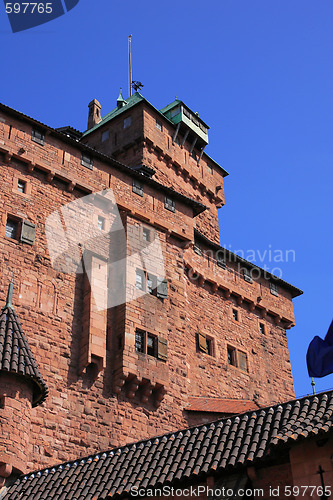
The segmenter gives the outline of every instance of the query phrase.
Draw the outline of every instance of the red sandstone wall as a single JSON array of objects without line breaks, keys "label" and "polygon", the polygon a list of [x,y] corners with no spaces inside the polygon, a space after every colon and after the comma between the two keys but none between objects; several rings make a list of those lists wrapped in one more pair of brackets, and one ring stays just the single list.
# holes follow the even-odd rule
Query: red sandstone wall
[{"label": "red sandstone wall", "polygon": [[[188,421],[182,410],[189,395],[213,395],[250,398],[257,392],[260,401],[271,402],[292,397],[292,383],[285,334],[267,320],[267,338],[262,339],[258,331],[258,310],[249,311],[246,300],[240,307],[240,325],[234,325],[229,314],[235,299],[227,300],[218,289],[214,293],[209,283],[192,283],[184,272],[183,249],[185,241],[193,240],[193,221],[190,207],[177,201],[175,214],[164,209],[164,195],[150,187],[145,188],[143,197],[133,194],[131,179],[111,166],[95,161],[93,171],[80,165],[81,154],[73,145],[63,144],[54,136],[47,136],[45,147],[31,141],[31,126],[3,117],[0,123],[0,150],[10,153],[1,157],[0,166],[2,181],[0,207],[1,220],[0,237],[1,300],[5,300],[5,290],[13,269],[15,273],[14,303],[33,353],[50,391],[47,401],[42,406],[32,410],[30,469],[74,458],[187,426]],[[122,307],[108,311],[106,330],[107,335],[105,369],[98,374],[90,369],[79,376],[79,362],[85,330],[83,318],[84,276],[58,272],[52,267],[46,244],[44,226],[46,217],[59,208],[91,190],[95,192],[110,186],[114,190],[125,223],[141,225],[143,221],[157,230],[163,242],[169,293],[168,299],[163,301],[149,295]],[[164,387],[161,405],[157,409],[152,398],[143,404],[140,391],[129,400],[127,384],[117,395],[114,389],[115,376],[126,366],[128,373],[133,373],[145,382],[150,380]],[[137,326],[159,331],[168,339],[168,356],[166,362],[134,353],[133,335]],[[37,224],[36,240],[33,246],[3,237],[7,212]],[[243,348],[249,355],[249,374],[240,373],[237,368],[226,365],[226,342]],[[197,327],[204,327],[216,343],[216,354],[212,358],[196,352],[195,335]],[[27,181],[30,189],[24,195],[16,192],[17,177]],[[281,295],[281,317],[284,309],[290,311],[290,297]],[[277,307],[273,301],[267,296],[267,307]],[[22,161],[12,158],[10,154],[20,156]],[[251,292],[249,284],[243,296]],[[187,253],[194,257],[192,248]]]},{"label": "red sandstone wall", "polygon": [[10,464],[16,470],[25,473],[27,461],[30,457],[32,449],[32,443],[30,440],[30,425],[32,397],[32,388],[28,382],[10,374],[0,373],[0,401],[1,405],[0,410],[0,463]]},{"label": "red sandstone wall", "polygon": [[[190,145],[187,141],[183,146],[172,144],[173,135],[175,130],[173,126],[163,119],[159,113],[153,111],[144,104],[140,103],[135,107],[123,112],[119,117],[102,126],[82,141],[106,154],[114,156],[117,160],[127,165],[132,166],[143,164],[150,166],[156,170],[155,179],[164,184],[173,188],[177,191],[204,204],[208,209],[196,219],[196,227],[209,238],[219,243],[219,232],[217,208],[224,204],[224,186],[221,170],[204,154],[199,164],[189,153]],[[123,130],[124,117],[132,117],[132,125]],[[101,142],[102,132],[109,129],[109,140]],[[162,131],[156,128],[156,118],[163,123]],[[117,137],[117,144],[114,143]]]}]

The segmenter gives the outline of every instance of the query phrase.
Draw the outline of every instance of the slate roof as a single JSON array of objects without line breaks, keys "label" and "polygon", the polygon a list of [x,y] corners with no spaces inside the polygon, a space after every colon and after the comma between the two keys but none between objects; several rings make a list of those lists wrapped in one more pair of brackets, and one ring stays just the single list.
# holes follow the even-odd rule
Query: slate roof
[{"label": "slate roof", "polygon": [[208,475],[227,472],[231,474],[247,465],[271,459],[279,445],[286,446],[304,439],[327,434],[333,430],[333,391],[316,395],[240,415],[143,441],[50,468],[21,477],[11,486],[4,498],[12,500],[28,500],[32,499],[65,500],[76,499],[85,500],[102,499],[128,495],[132,487],[143,488],[154,488],[169,484],[180,486],[186,480],[194,481],[203,479]]},{"label": "slate roof", "polygon": [[14,374],[30,380],[33,386],[33,397],[32,406],[34,407],[42,403],[46,398],[48,394],[48,388],[40,373],[36,362],[31,351],[16,313],[12,307],[7,304],[2,310],[0,314],[0,373],[5,372]]},{"label": "slate roof", "polygon": [[188,405],[184,409],[187,411],[212,412],[222,413],[229,414],[235,414],[242,413],[248,411],[253,411],[258,409],[260,407],[254,401],[248,400],[227,399],[223,398],[197,397],[191,397],[191,395],[188,399]]}]

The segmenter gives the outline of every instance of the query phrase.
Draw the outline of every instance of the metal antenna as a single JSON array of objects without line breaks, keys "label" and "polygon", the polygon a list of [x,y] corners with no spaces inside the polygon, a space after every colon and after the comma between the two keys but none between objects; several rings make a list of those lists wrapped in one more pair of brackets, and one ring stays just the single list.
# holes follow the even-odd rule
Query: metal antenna
[{"label": "metal antenna", "polygon": [[129,96],[132,96],[132,69],[131,50],[131,41],[132,35],[129,35],[128,38],[128,42],[129,60]]}]

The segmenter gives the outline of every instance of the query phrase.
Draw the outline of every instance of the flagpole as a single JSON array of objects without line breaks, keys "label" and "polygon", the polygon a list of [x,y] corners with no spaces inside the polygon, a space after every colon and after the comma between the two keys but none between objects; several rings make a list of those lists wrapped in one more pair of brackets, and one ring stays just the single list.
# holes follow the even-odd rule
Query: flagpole
[{"label": "flagpole", "polygon": [[314,396],[316,394],[315,389],[315,382],[313,377],[311,377],[311,383],[313,391]]}]

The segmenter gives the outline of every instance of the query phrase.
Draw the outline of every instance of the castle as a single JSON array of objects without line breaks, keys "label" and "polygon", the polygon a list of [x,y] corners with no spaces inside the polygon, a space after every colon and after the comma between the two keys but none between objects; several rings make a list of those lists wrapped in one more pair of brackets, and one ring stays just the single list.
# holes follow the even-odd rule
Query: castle
[{"label": "castle", "polygon": [[102,118],[100,103],[95,99],[89,104],[88,127],[83,134],[70,126],[54,129],[4,105],[0,106],[1,220],[0,254],[2,271],[0,333],[1,352],[0,369],[0,477],[5,478],[155,436],[292,399],[294,394],[286,333],[294,324],[292,300],[303,292],[220,246],[218,211],[224,204],[224,178],[229,174],[206,153],[209,126],[179,99],[159,111],[137,92],[125,100],[120,92],[114,109]]}]

